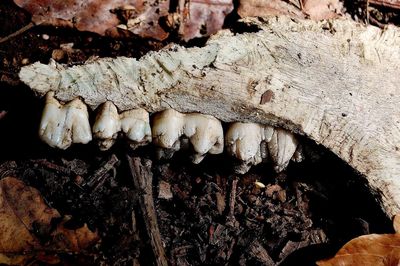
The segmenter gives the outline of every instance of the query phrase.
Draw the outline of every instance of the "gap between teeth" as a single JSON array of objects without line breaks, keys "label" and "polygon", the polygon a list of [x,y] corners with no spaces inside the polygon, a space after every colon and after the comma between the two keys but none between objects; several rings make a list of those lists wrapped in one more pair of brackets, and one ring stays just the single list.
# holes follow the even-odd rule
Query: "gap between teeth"
[{"label": "gap between teeth", "polygon": [[46,96],[46,100],[39,131],[40,138],[50,146],[62,149],[66,149],[74,143],[81,143],[85,144],[92,140],[92,132],[101,150],[107,150],[113,145],[119,135],[125,136],[133,149],[151,142],[157,147],[157,154],[159,158],[171,158],[176,151],[191,147],[193,151],[192,160],[196,165],[201,162],[207,154],[223,154],[224,144],[229,155],[235,157],[238,162],[235,168],[236,173],[246,173],[251,167],[265,161],[271,161],[276,172],[280,172],[285,169],[291,160],[301,161],[303,157],[300,146],[295,136],[290,132],[283,129],[254,123],[235,122],[230,124],[224,138],[223,128],[221,122],[213,116],[196,113],[183,114],[172,109],[165,110],[154,115],[151,126],[148,112],[141,108],[125,111],[119,114],[115,105],[109,101],[102,104],[98,109],[94,124],[91,131],[87,107],[79,98],[63,105],[54,98],[54,92],[49,92]]}]

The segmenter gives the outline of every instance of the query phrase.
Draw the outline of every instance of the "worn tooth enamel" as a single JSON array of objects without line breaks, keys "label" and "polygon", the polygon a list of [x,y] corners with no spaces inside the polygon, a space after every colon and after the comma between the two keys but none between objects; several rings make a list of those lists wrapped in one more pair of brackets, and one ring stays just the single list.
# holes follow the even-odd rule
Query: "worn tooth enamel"
[{"label": "worn tooth enamel", "polygon": [[106,150],[110,148],[114,143],[116,139],[121,126],[120,119],[117,109],[113,103],[108,101],[100,106],[98,114],[97,114],[95,122],[93,126],[93,137],[99,140],[99,146],[101,150]]},{"label": "worn tooth enamel", "polygon": [[184,138],[188,138],[194,150],[193,161],[195,163],[200,163],[206,154],[207,153],[215,154],[222,153],[223,149],[223,129],[220,121],[211,116],[200,114],[183,114],[171,109],[169,109],[154,115],[152,131],[153,135],[153,142],[160,147],[169,150],[168,152],[157,151],[160,157],[172,156],[171,153],[178,150],[183,146],[187,146]]},{"label": "worn tooth enamel", "polygon": [[108,101],[101,105],[94,125],[93,126],[93,135],[99,142],[99,146],[101,150],[107,150],[113,145],[120,131],[122,131],[130,142],[132,148],[147,144],[151,141],[151,132],[148,112],[143,109],[128,110],[119,115],[117,109],[113,103]]},{"label": "worn tooth enamel", "polygon": [[302,145],[299,144],[296,149],[296,150],[291,159],[295,162],[297,162],[298,163],[303,161],[305,157],[303,150]]},{"label": "worn tooth enamel", "polygon": [[152,134],[151,132],[149,116],[148,112],[143,109],[135,109],[133,110],[125,111],[120,115],[121,129],[124,133],[130,142],[130,146],[133,148],[144,145],[152,141]]},{"label": "worn tooth enamel", "polygon": [[274,165],[275,172],[280,172],[286,168],[290,160],[294,154],[296,150],[298,143],[296,139],[293,134],[283,129],[276,128],[273,135],[271,140],[268,144],[269,153]]},{"label": "worn tooth enamel", "polygon": [[224,141],[223,130],[221,122],[212,116],[195,113],[196,114],[186,114],[186,121],[184,131],[185,136],[188,137],[193,147],[195,153],[193,156],[193,163],[197,164],[201,162],[204,158],[207,153],[214,154],[219,154],[223,152],[223,147]]},{"label": "worn tooth enamel", "polygon": [[168,109],[159,113],[154,116],[152,128],[153,142],[157,145],[162,148],[171,149],[178,140],[182,136],[183,132],[184,123],[185,123],[184,115],[172,109]]},{"label": "worn tooth enamel", "polygon": [[235,171],[242,174],[247,172],[252,165],[256,165],[260,163],[269,156],[265,142],[270,141],[274,131],[273,127],[252,123],[245,123],[238,122],[231,124],[226,135],[226,145],[229,153],[241,161],[241,163],[235,167]]},{"label": "worn tooth enamel", "polygon": [[66,149],[73,143],[81,143],[85,144],[91,141],[92,137],[89,123],[87,107],[80,99],[76,99],[64,105],[60,104],[54,97],[53,91],[46,94],[46,102],[41,121],[39,131],[39,135],[42,140],[52,147],[56,147],[62,149]]}]

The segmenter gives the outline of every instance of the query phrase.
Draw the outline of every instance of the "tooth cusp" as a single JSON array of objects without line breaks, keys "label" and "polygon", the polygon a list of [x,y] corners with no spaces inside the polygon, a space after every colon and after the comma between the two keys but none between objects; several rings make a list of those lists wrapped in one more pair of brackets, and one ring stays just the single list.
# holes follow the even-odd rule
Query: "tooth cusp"
[{"label": "tooth cusp", "polygon": [[49,92],[46,96],[46,102],[41,121],[39,131],[39,137],[45,142],[52,147],[63,149],[70,147],[72,143],[80,143],[85,144],[92,140],[92,136],[89,121],[89,117],[86,105],[79,99],[76,99],[64,105],[58,102],[54,97],[54,92]]}]

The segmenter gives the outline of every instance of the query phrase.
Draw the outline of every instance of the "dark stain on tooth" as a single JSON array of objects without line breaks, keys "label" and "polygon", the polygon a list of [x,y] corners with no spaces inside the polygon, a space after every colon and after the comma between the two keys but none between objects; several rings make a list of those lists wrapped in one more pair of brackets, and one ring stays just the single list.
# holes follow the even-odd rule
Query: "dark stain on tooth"
[{"label": "dark stain on tooth", "polygon": [[261,97],[260,104],[262,105],[271,101],[274,96],[274,94],[272,90],[268,90],[264,92]]}]

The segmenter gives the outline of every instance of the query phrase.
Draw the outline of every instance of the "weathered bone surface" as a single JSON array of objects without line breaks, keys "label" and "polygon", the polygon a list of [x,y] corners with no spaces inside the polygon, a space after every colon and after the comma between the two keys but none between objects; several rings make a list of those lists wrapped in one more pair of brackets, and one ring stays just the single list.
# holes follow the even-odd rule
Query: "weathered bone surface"
[{"label": "weathered bone surface", "polygon": [[22,68],[20,78],[41,96],[52,89],[57,99],[67,101],[80,97],[93,109],[108,100],[113,102],[121,111],[141,107],[151,112],[172,108],[181,112],[198,112],[214,116],[225,122],[251,122],[281,126],[312,139],[332,151],[367,178],[372,191],[376,192],[384,210],[390,217],[400,211],[400,93],[399,85],[400,31],[390,26],[383,30],[371,26],[365,27],[350,21],[331,21],[325,22],[299,21],[286,18],[272,18],[261,21],[253,21],[261,30],[253,33],[235,34],[224,32],[214,37],[202,48],[186,48],[174,46],[159,52],[152,52],[138,60],[127,58],[105,59],[69,68],[54,64],[46,65],[38,63]]},{"label": "weathered bone surface", "polygon": [[223,152],[224,138],[222,125],[220,121],[211,116],[196,113],[182,114],[170,108],[155,115],[152,126],[153,142],[162,148],[159,152],[160,157],[171,157],[175,151],[180,149],[188,144],[186,140],[188,139],[194,151],[193,162],[197,164],[201,162],[207,153],[214,154],[219,154]]},{"label": "weathered bone surface", "polygon": [[64,105],[60,104],[53,96],[54,92],[49,92],[46,98],[46,102],[42,118],[39,129],[39,135],[43,141],[52,147],[56,147],[62,149],[66,149],[73,143],[81,143],[85,144],[92,140],[92,136],[89,123],[89,117],[86,105],[81,100],[76,99]]},{"label": "weathered bone surface", "polygon": [[99,107],[99,108],[93,128],[93,137],[99,140],[99,146],[101,150],[107,150],[113,145],[120,131],[122,131],[133,147],[144,145],[151,142],[151,132],[148,112],[141,108],[125,111],[119,115],[117,109],[113,103],[108,101]]}]

